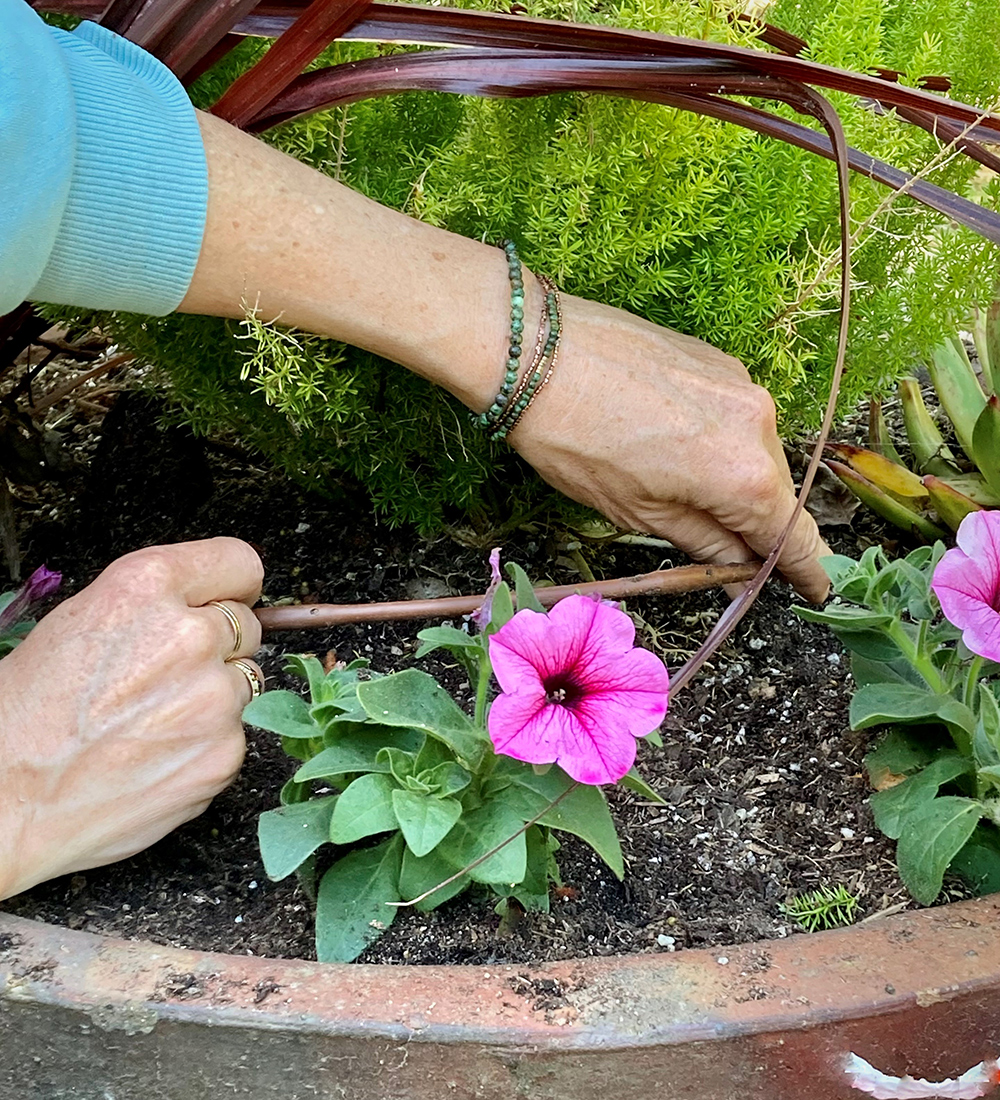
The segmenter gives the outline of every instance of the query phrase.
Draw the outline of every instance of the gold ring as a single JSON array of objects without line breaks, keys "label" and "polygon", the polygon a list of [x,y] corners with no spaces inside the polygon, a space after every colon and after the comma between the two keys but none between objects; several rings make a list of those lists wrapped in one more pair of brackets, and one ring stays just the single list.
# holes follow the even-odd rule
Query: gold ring
[{"label": "gold ring", "polygon": [[233,647],[227,659],[228,660],[236,656],[242,646],[243,636],[242,628],[239,618],[233,610],[226,604],[222,602],[212,600],[205,606],[216,608],[223,613],[233,630],[234,634],[234,640]]},{"label": "gold ring", "polygon": [[240,670],[246,678],[251,692],[251,701],[259,697],[264,690],[264,679],[255,666],[246,660],[236,658],[228,660],[226,663]]}]

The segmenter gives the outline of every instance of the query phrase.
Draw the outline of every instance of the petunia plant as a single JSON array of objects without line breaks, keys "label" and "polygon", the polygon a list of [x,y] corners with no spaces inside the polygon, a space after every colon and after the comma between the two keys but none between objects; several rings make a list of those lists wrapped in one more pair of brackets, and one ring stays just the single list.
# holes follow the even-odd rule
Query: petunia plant
[{"label": "petunia plant", "polygon": [[930,905],[939,895],[946,871],[958,874],[978,892],[1000,891],[1000,533],[1000,511],[971,512],[959,526],[956,548],[946,551],[943,543],[918,548],[903,559],[889,561],[879,547],[869,548],[859,561],[838,555],[823,560],[839,600],[822,609],[795,608],[802,618],[827,624],[852,652],[852,672],[857,688],[851,702],[850,721],[853,729],[885,727],[886,733],[864,760],[874,792],[870,802],[878,828],[897,842],[897,863],[902,879],[917,902]]},{"label": "petunia plant", "polygon": [[50,570],[44,565],[36,569],[20,589],[0,594],[0,657],[6,656],[25,638],[35,624],[34,619],[30,617],[31,609],[58,589],[62,578],[62,574]]},{"label": "petunia plant", "polygon": [[[494,896],[501,914],[512,904],[527,910],[548,910],[550,882],[559,883],[557,831],[572,833],[588,843],[619,879],[624,871],[621,848],[601,785],[620,781],[650,798],[658,797],[634,771],[637,737],[654,736],[668,705],[668,672],[654,655],[634,647],[634,626],[619,607],[574,594],[545,613],[522,570],[510,565],[519,611],[493,554],[493,582],[469,632],[448,624],[420,631],[418,659],[440,648],[451,653],[476,687],[474,715],[469,716],[431,675],[414,668],[382,675],[358,661],[326,671],[315,657],[291,657],[287,667],[308,682],[308,700],[291,691],[271,691],[254,700],[243,714],[247,722],[280,735],[284,749],[301,764],[280,795],[281,806],[261,815],[258,833],[265,870],[276,881],[294,873],[316,900],[316,956],[322,961],[352,961],[391,924],[401,903],[429,911],[471,886]],[[490,705],[493,672],[502,691]]]}]

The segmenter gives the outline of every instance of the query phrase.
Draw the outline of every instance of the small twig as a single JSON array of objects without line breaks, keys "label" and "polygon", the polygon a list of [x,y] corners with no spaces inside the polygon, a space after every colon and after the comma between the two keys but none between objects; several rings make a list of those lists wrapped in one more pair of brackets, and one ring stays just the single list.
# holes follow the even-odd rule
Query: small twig
[{"label": "small twig", "polygon": [[577,788],[581,785],[579,781],[574,781],[568,788],[534,817],[525,823],[520,829],[483,855],[470,863],[450,877],[410,901],[388,902],[386,904],[395,908],[399,908],[411,906],[418,904],[441,889],[449,885],[479,866],[516,839],[539,821]]},{"label": "small twig", "polygon": [[[306,629],[365,622],[418,619],[453,619],[476,611],[484,598],[479,595],[361,604],[316,604],[261,608],[254,611],[265,631]],[[734,563],[718,565],[690,565],[627,577],[584,583],[536,588],[534,592],[543,606],[550,606],[573,594],[596,594],[609,599],[621,599],[641,594],[678,594],[749,581],[756,575],[760,563]]]},{"label": "small twig", "polygon": [[16,583],[20,581],[20,555],[16,529],[16,521],[13,508],[13,498],[6,477],[0,471],[0,548],[2,548],[2,555],[12,581]]},{"label": "small twig", "polygon": [[62,400],[81,385],[108,372],[131,362],[134,357],[128,353],[123,353],[113,357],[83,373],[71,379],[66,383],[33,405],[31,411],[34,416],[45,411]]}]

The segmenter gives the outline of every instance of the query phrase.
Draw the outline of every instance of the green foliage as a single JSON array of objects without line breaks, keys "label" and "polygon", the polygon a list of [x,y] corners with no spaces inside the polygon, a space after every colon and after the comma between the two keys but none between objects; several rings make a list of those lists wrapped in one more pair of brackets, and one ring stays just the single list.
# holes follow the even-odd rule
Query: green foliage
[{"label": "green foliage", "polygon": [[782,913],[797,922],[805,931],[812,932],[850,925],[854,922],[859,899],[842,885],[834,887],[825,885],[815,890],[798,896],[781,906]]},{"label": "green foliage", "polygon": [[833,454],[848,465],[833,463],[832,468],[866,505],[898,527],[932,541],[947,528],[956,530],[966,515],[978,509],[1000,507],[1000,295],[983,308],[975,311],[964,327],[972,331],[979,371],[973,365],[960,334],[952,333],[931,351],[927,367],[942,413],[972,468],[954,454],[925,405],[918,380],[905,377],[898,383],[906,434],[912,455],[915,474],[908,471],[890,439],[879,409],[874,409],[870,422],[870,450],[844,445],[832,445]]},{"label": "green foliage", "polygon": [[[244,720],[280,736],[286,751],[302,764],[282,792],[280,806],[261,815],[257,833],[266,873],[276,881],[295,872],[312,893],[317,854],[328,844],[335,845],[335,857],[316,888],[316,950],[321,961],[351,961],[394,920],[397,902],[410,901],[429,911],[475,883],[505,903],[512,897],[524,908],[547,911],[549,882],[558,880],[556,829],[571,833],[588,843],[620,879],[624,874],[623,857],[608,805],[601,788],[576,784],[556,765],[540,774],[530,765],[494,753],[483,723],[490,670],[486,632],[475,637],[450,627],[432,627],[419,633],[424,653],[443,647],[461,658],[478,686],[477,721],[470,719],[430,675],[415,669],[384,675],[365,672],[362,661],[326,673],[314,657],[291,657],[287,666],[309,683],[308,700],[290,691],[270,691],[248,704]],[[657,797],[634,773],[625,781]],[[528,583],[521,570],[512,573],[521,589]],[[510,605],[510,591],[502,584],[497,591]]]},{"label": "green foliage", "polygon": [[917,902],[930,905],[940,893],[946,871],[961,875],[976,891],[987,892],[1000,884],[1000,712],[995,693],[1000,667],[971,654],[960,641],[960,632],[941,617],[929,583],[945,547],[940,543],[919,548],[904,558],[890,562],[880,548],[870,548],[859,561],[837,555],[823,560],[839,601],[821,609],[795,608],[801,618],[827,624],[852,652],[852,672],[857,685],[850,711],[852,729],[888,727],[886,734],[864,760],[874,790],[870,803],[878,829],[897,842],[897,863],[901,878]]},{"label": "green foliage", "polygon": [[[0,657],[6,656],[10,652],[25,638],[35,624],[34,620],[29,619],[10,624],[0,629]],[[17,595],[16,590],[0,594],[0,614],[10,605]]]},{"label": "green foliage", "polygon": [[[528,266],[552,274],[567,291],[608,302],[711,342],[744,360],[754,377],[773,391],[786,430],[816,424],[834,359],[836,272],[816,281],[823,261],[836,246],[837,206],[834,167],[805,152],[727,124],[661,106],[593,95],[560,95],[538,100],[486,101],[426,93],[365,101],[281,126],[265,139],[374,198],[435,224],[478,238],[514,237]],[[453,509],[501,515],[537,499],[544,490],[507,451],[470,431],[464,409],[420,379],[369,354],[251,320],[243,325],[184,316],[159,320],[116,315],[101,322],[169,380],[181,415],[201,432],[230,428],[307,484],[331,492],[344,476],[363,481],[387,518],[433,528]],[[844,407],[870,392],[884,392],[917,355],[926,353],[986,294],[995,261],[991,248],[903,198],[877,217],[856,248],[853,326]],[[957,95],[986,106],[1000,89],[1000,12],[994,0],[778,0],[768,18],[807,37],[815,59],[860,70],[892,66],[911,82],[928,73],[949,75]],[[620,0],[596,7],[573,0],[544,0],[531,13],[754,45],[754,32],[728,19],[732,4],[715,0]],[[834,97],[852,144],[912,171],[924,167],[938,150],[934,138],[841,94]],[[264,47],[249,40],[195,85],[195,102],[207,105]],[[871,217],[887,192],[856,175],[852,178],[854,224]],[[930,172],[932,181],[969,193],[976,166],[956,157]],[[317,64],[393,52],[395,47],[338,43]],[[1000,202],[1000,182],[978,185],[983,202]]]}]

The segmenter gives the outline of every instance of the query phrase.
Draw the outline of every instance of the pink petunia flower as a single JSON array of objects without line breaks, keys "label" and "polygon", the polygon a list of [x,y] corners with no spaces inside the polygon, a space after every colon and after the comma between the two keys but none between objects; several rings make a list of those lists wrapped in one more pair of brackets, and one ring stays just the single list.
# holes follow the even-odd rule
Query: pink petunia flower
[{"label": "pink petunia flower", "polygon": [[487,726],[496,751],[533,764],[557,763],[572,778],[586,784],[614,783],[630,770],[636,755],[636,737],[646,736],[660,725],[667,711],[669,679],[665,665],[651,652],[634,646],[634,627],[629,617],[616,606],[574,594],[555,605],[546,615],[524,608],[489,640],[489,657],[503,693],[492,703]]},{"label": "pink petunia flower", "polygon": [[961,523],[957,533],[957,547],[946,552],[935,569],[931,586],[939,600],[944,616],[961,630],[964,643],[974,653],[994,661],[1000,661],[1000,511],[983,511],[969,513]]}]

